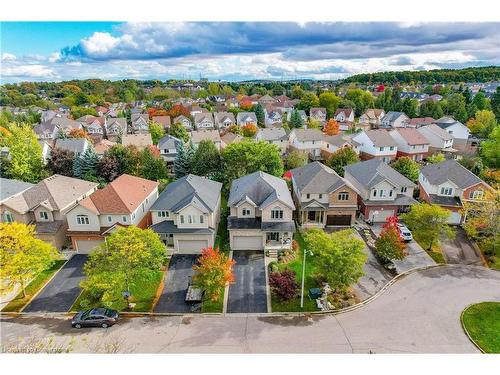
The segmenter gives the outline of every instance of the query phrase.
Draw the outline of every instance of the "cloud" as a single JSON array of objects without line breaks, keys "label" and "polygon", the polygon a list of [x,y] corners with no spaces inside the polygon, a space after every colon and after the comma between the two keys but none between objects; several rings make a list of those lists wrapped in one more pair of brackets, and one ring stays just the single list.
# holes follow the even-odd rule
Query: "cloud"
[{"label": "cloud", "polygon": [[2,61],[9,61],[16,60],[16,56],[14,54],[8,53],[6,53],[6,52],[2,54]]}]

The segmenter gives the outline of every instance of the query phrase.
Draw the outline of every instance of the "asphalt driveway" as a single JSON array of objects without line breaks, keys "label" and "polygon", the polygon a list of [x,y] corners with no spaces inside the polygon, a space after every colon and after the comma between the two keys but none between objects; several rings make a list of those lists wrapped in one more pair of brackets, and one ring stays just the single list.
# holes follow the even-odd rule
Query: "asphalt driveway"
[{"label": "asphalt driveway", "polygon": [[473,246],[469,239],[468,239],[464,230],[460,227],[456,227],[456,235],[454,239],[441,239],[441,248],[447,263],[454,264],[476,265],[481,266],[483,265],[480,255]]},{"label": "asphalt driveway", "polygon": [[173,255],[170,261],[167,273],[164,279],[164,287],[161,295],[154,309],[154,312],[167,313],[187,313],[191,312],[191,305],[186,303],[185,300],[186,293],[190,279],[194,274],[193,266],[196,262],[198,255]]},{"label": "asphalt driveway", "polygon": [[87,255],[83,254],[74,254],[71,258],[56,274],[55,276],[44,288],[23,310],[23,312],[65,312],[69,311],[71,307],[81,292],[79,285],[84,277],[83,271],[83,267],[87,259]]},{"label": "asphalt driveway", "polygon": [[229,286],[229,290],[227,308],[227,313],[258,313],[267,312],[267,303],[266,280],[264,253],[261,251],[235,251],[233,254],[233,259],[236,262],[233,268],[235,277],[235,282]]}]

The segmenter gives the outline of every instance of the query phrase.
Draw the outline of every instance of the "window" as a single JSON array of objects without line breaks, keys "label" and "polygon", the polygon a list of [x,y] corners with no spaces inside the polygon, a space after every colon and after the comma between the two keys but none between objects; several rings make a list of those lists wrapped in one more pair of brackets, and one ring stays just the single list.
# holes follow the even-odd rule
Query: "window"
[{"label": "window", "polygon": [[5,212],[4,214],[4,218],[5,222],[9,223],[13,222],[13,217],[11,213],[9,212]]},{"label": "window", "polygon": [[451,196],[452,194],[452,188],[450,187],[441,187],[440,194],[443,195]]},{"label": "window", "polygon": [[142,203],[142,209],[143,213],[145,208],[144,203]]},{"label": "window", "polygon": [[379,147],[379,151],[384,151],[384,147]]},{"label": "window", "polygon": [[306,194],[306,198],[309,199],[310,199],[310,194]]},{"label": "window", "polygon": [[48,220],[48,213],[45,211],[40,211],[39,213],[40,219],[47,220]]},{"label": "window", "polygon": [[469,197],[471,199],[482,199],[484,195],[484,192],[481,190],[475,190],[477,191],[470,192]]},{"label": "window", "polygon": [[392,188],[389,192],[389,197],[392,197],[393,193]]},{"label": "window", "polygon": [[271,210],[271,218],[274,219],[283,219],[283,210],[281,208],[277,207]]},{"label": "window", "polygon": [[170,214],[166,211],[158,211],[158,217],[168,217],[169,215]]},{"label": "window", "polygon": [[122,220],[123,222],[127,222],[127,216],[122,216]]},{"label": "window", "polygon": [[377,192],[375,189],[373,192],[373,196],[376,197],[377,196]]},{"label": "window", "polygon": [[108,215],[107,218],[108,222],[112,222],[112,216]]},{"label": "window", "polygon": [[385,197],[386,195],[385,190],[379,190],[379,196],[381,197]]},{"label": "window", "polygon": [[322,196],[324,195],[320,194],[319,195],[319,199],[322,199]]},{"label": "window", "polygon": [[181,215],[180,218],[181,224],[185,223],[184,222],[184,215]]},{"label": "window", "polygon": [[[340,192],[338,195],[338,200],[341,201],[345,201],[349,200],[349,193],[347,192]],[[374,191],[374,196],[376,196],[376,191]]]},{"label": "window", "polygon": [[134,212],[132,215],[132,220],[134,220],[136,216],[136,215]]},{"label": "window", "polygon": [[193,220],[191,215],[189,215],[187,216],[188,220],[188,223],[191,224],[193,223]]},{"label": "window", "polygon": [[88,225],[89,223],[89,219],[87,215],[77,215],[76,220],[77,218],[77,224],[82,225]]},{"label": "window", "polygon": [[401,187],[401,193],[406,193],[407,191],[407,187]]},{"label": "window", "polygon": [[242,216],[249,216],[251,214],[249,209],[247,208],[243,208],[242,211]]},{"label": "window", "polygon": [[200,215],[200,223],[203,224],[204,222],[204,216],[202,215]]},{"label": "window", "polygon": [[394,146],[390,146],[390,151],[393,151],[394,150]]}]

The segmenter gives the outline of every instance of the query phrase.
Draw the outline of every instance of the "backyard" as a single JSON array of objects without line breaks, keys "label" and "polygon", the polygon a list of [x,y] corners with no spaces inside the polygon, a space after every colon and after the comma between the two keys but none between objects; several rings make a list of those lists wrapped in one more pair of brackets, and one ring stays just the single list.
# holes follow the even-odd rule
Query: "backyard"
[{"label": "backyard", "polygon": [[486,353],[500,353],[500,318],[500,302],[484,302],[482,303],[474,304],[465,309],[461,317],[463,325],[477,345]]}]

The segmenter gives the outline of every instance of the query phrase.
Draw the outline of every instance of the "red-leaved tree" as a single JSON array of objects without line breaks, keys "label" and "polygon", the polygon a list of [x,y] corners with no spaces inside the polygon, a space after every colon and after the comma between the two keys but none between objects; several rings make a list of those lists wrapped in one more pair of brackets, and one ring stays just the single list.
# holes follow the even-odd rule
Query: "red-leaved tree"
[{"label": "red-leaved tree", "polygon": [[283,301],[287,301],[297,296],[298,290],[298,285],[296,281],[296,275],[294,271],[288,269],[284,269],[286,270],[276,272],[272,272],[269,277],[269,281],[272,293],[276,295],[279,300]]},{"label": "red-leaved tree", "polygon": [[325,125],[323,130],[325,134],[332,136],[334,135],[338,135],[340,131],[339,129],[339,125],[337,121],[333,119],[330,119]]},{"label": "red-leaved tree", "polygon": [[405,250],[406,246],[402,238],[401,239],[400,231],[397,225],[398,221],[398,216],[393,216],[387,218],[380,235],[377,239],[375,243],[375,248],[379,256],[386,259],[395,260],[401,260],[407,255]]}]

